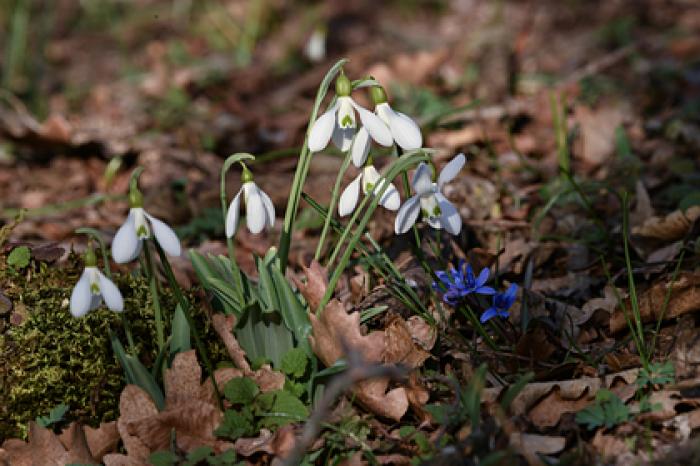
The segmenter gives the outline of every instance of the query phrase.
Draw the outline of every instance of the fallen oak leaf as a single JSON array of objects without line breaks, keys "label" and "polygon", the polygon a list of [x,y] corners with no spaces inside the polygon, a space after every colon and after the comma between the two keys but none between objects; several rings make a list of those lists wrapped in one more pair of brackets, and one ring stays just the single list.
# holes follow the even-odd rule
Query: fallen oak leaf
[{"label": "fallen oak leaf", "polygon": [[296,427],[292,424],[288,424],[279,428],[273,433],[267,429],[262,428],[258,437],[252,438],[240,438],[235,441],[234,448],[238,454],[248,457],[260,452],[264,452],[279,458],[285,458],[294,447],[296,439],[295,434]]},{"label": "fallen oak leaf", "polygon": [[648,218],[642,225],[632,229],[632,234],[639,236],[652,238],[667,241],[675,241],[681,239],[689,232],[692,225],[700,216],[700,206],[692,206],[684,211],[679,209],[670,213],[665,216],[659,216]]},{"label": "fallen oak leaf", "polygon": [[28,443],[18,439],[8,439],[2,445],[2,452],[0,458],[12,466],[33,466],[37,465],[48,466],[62,466],[73,463],[88,464],[98,464],[90,453],[82,426],[74,422],[64,432],[65,436],[64,442],[50,430],[31,421],[29,425]]},{"label": "fallen oak leaf", "polygon": [[[386,336],[385,332],[377,331],[370,332],[367,336],[360,333],[360,314],[356,312],[351,314],[347,313],[340,301],[334,299],[329,302],[319,316],[311,313],[310,317],[312,328],[312,334],[309,338],[313,351],[326,366],[330,367],[340,359],[346,357],[343,344],[350,350],[359,352],[365,361],[377,363],[384,361],[384,356]],[[389,383],[388,378],[379,378],[359,382],[354,390],[358,400],[369,409],[379,415],[398,421],[404,415],[408,408],[408,399],[404,388],[397,388],[387,391]]]},{"label": "fallen oak leaf", "polygon": [[[674,282],[668,283],[663,282],[653,285],[648,289],[638,294],[638,303],[641,318],[643,322],[656,321],[661,316],[666,298],[670,288],[669,301],[664,315],[665,319],[675,318],[684,314],[700,310],[700,275],[689,272],[681,272]],[[615,333],[627,327],[624,311],[618,306],[610,317],[610,333]],[[624,306],[628,313],[632,310],[630,297],[624,299]]]}]

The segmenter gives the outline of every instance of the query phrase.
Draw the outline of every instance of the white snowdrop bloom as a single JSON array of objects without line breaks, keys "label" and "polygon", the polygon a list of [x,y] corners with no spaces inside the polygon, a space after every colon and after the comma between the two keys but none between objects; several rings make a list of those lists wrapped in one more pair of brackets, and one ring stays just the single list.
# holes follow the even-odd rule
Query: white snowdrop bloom
[{"label": "white snowdrop bloom", "polygon": [[256,185],[249,170],[244,166],[242,177],[242,186],[231,202],[228,209],[225,222],[225,232],[227,237],[231,238],[236,232],[240,216],[240,198],[243,193],[246,206],[246,214],[247,226],[250,232],[254,234],[258,234],[266,227],[270,228],[274,226],[275,218],[275,213],[274,206],[269,196]]},{"label": "white snowdrop bloom", "polygon": [[96,260],[93,252],[90,249],[86,255],[86,265],[82,274],[79,280],[74,287],[70,299],[70,312],[75,317],[81,317],[100,306],[103,300],[109,309],[116,312],[123,312],[123,298],[117,286],[102,273],[96,266]]},{"label": "white snowdrop bloom", "polygon": [[395,222],[395,234],[402,234],[408,231],[415,223],[420,212],[425,221],[432,227],[438,229],[444,229],[454,235],[459,234],[462,224],[461,218],[456,208],[441,192],[445,184],[454,179],[465,163],[465,154],[459,154],[446,165],[441,172],[436,183],[432,182],[432,170],[427,164],[422,163],[418,166],[411,183],[415,194],[404,203],[399,210]]},{"label": "white snowdrop bloom", "polygon": [[[339,202],[338,208],[340,216],[346,216],[353,212],[358,202],[360,189],[365,195],[377,193],[381,191],[383,185],[386,181],[381,176],[374,166],[370,163],[363,167],[362,171],[345,189],[341,195]],[[400,207],[400,195],[393,183],[390,183],[379,201],[380,205],[389,210],[394,211]]]},{"label": "white snowdrop bloom", "polygon": [[[386,95],[382,87],[378,86],[373,86],[370,91],[371,96],[375,104],[375,112],[388,127],[391,133],[393,141],[402,149],[406,151],[418,149],[422,146],[422,135],[419,126],[406,114],[393,110],[387,101]],[[364,127],[359,130],[352,148],[352,159],[355,166],[360,167],[363,165],[369,152],[371,142]]]},{"label": "white snowdrop bloom", "polygon": [[388,127],[377,115],[355,103],[350,95],[352,88],[350,80],[342,73],[336,80],[336,90],[337,98],[335,103],[313,123],[308,136],[308,147],[311,152],[318,152],[326,147],[331,139],[338,148],[344,152],[349,149],[356,131],[356,112],[359,116],[362,124],[368,135],[378,143],[387,147],[393,144],[392,134]]},{"label": "white snowdrop bloom", "polygon": [[117,232],[112,243],[112,255],[115,262],[120,263],[126,263],[132,261],[140,254],[142,247],[142,241],[151,237],[151,230],[155,239],[165,252],[172,256],[179,256],[181,252],[180,241],[172,228],[162,221],[147,213],[143,208],[142,195],[137,191],[131,191],[129,197],[131,207],[127,219]]}]

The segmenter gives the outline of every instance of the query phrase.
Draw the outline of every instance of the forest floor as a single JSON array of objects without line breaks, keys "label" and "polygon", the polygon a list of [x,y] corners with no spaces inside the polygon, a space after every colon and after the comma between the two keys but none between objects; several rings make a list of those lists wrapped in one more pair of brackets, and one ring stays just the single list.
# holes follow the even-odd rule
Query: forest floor
[{"label": "forest floor", "polygon": [[[700,445],[694,439],[700,426],[700,242],[700,6],[691,0],[561,1],[474,0],[311,2],[213,0],[106,2],[99,9],[88,2],[59,1],[47,9],[30,0],[17,1],[0,13],[0,22],[10,25],[19,8],[31,17],[23,45],[8,26],[0,34],[8,52],[2,58],[3,85],[0,89],[0,254],[0,334],[10,335],[41,311],[71,319],[64,307],[81,269],[74,253],[84,253],[87,243],[74,230],[90,226],[110,239],[125,219],[131,169],[144,166],[140,184],[149,213],[174,226],[184,247],[205,254],[227,254],[219,195],[220,170],[225,158],[236,151],[254,153],[255,182],[270,195],[278,215],[273,229],[259,236],[241,228],[235,239],[235,257],[246,275],[258,275],[256,260],[279,242],[285,209],[317,88],[326,72],[339,58],[349,58],[344,72],[355,78],[371,76],[386,86],[392,106],[415,118],[438,167],[464,152],[467,166],[444,192],[460,213],[465,226],[457,237],[437,236],[422,226],[423,252],[436,271],[464,259],[477,270],[488,266],[498,282],[519,284],[518,298],[506,321],[493,327],[500,342],[491,348],[460,312],[427,304],[437,322],[426,327],[358,260],[347,270],[334,293],[350,309],[363,313],[362,333],[409,331],[414,350],[426,353],[406,383],[411,408],[396,420],[347,396],[335,404],[314,446],[317,464],[377,464],[484,464],[486,457],[498,464],[694,464],[700,462]],[[53,428],[56,433],[74,419],[94,426],[119,418],[120,369],[111,354],[105,326],[104,335],[89,346],[107,366],[99,389],[113,392],[85,406],[73,406]],[[24,399],[17,392],[0,394],[0,440],[27,435],[26,423],[75,395],[63,388]],[[432,280],[412,250],[412,235],[394,235],[394,214],[380,209],[367,226],[370,234],[427,296]],[[324,219],[303,201],[290,252],[288,275],[296,280],[309,270]],[[293,430],[263,429],[236,447],[239,460],[266,465],[288,453],[303,422]],[[327,207],[342,155],[330,150],[314,155],[304,193]],[[31,375],[42,364],[22,353],[22,374],[16,373],[19,349],[0,338],[0,385]],[[198,301],[207,301],[187,254],[171,260],[177,281]],[[314,33],[325,39],[325,55],[312,59],[306,48]],[[148,295],[148,284],[132,277],[118,283],[138,296]],[[4,260],[24,245],[30,249],[30,264]],[[228,199],[239,189],[238,175],[228,176]],[[101,454],[123,452],[128,441],[114,443]],[[213,355],[226,356],[225,342],[212,344]],[[208,324],[204,328],[213,341],[220,332]],[[388,166],[389,157],[377,157],[377,166]],[[8,439],[0,454],[18,446]],[[60,448],[45,437],[42,448]],[[358,174],[350,169],[343,187]],[[37,380],[43,387],[61,381]]]}]

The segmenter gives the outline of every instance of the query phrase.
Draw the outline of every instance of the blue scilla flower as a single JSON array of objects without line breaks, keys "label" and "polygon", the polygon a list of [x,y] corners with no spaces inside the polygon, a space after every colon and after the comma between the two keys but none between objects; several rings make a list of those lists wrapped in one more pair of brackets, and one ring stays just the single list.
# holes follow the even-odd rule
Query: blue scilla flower
[{"label": "blue scilla flower", "polygon": [[508,311],[513,304],[516,298],[516,294],[518,289],[517,285],[513,283],[509,287],[505,292],[496,294],[493,297],[493,305],[483,313],[480,320],[483,323],[496,316],[504,318],[510,317]]},{"label": "blue scilla flower", "polygon": [[478,276],[475,276],[472,267],[461,260],[459,266],[450,270],[441,271],[437,271],[436,274],[441,283],[433,282],[433,288],[437,291],[443,291],[443,298],[444,302],[450,305],[455,305],[462,298],[472,293],[487,295],[493,295],[497,292],[492,288],[485,285],[489,278],[489,268],[482,269]]}]

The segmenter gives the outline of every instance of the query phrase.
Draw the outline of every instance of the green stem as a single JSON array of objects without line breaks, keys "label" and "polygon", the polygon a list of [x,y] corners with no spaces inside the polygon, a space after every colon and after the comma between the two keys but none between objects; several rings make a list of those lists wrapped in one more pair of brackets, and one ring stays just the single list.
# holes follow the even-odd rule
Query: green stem
[{"label": "green stem", "polygon": [[[370,196],[366,196],[363,200],[355,214],[361,211],[364,204],[371,199],[371,203],[364,213],[364,215],[348,242],[347,246],[343,255],[330,278],[328,286],[317,310],[317,315],[323,309],[330,299],[334,291],[335,287],[343,272],[351,256],[367,225],[382,196],[389,187],[389,181],[395,178],[402,170],[406,170],[410,166],[422,161],[426,161],[430,159],[423,149],[420,149],[407,154],[393,162],[384,182],[378,181],[381,185],[381,189],[377,192]],[[351,229],[353,220],[352,218],[341,238],[347,238],[348,233]],[[335,257],[346,239],[342,239],[339,243],[333,255]],[[353,214],[353,218],[358,217]]]},{"label": "green stem", "polygon": [[462,312],[471,322],[474,328],[480,336],[481,335],[485,342],[491,349],[495,351],[499,351],[498,347],[481,323],[477,315],[469,305],[465,304],[458,307]]},{"label": "green stem", "polygon": [[112,277],[111,268],[107,249],[104,241],[100,232],[95,229],[87,227],[75,229],[75,234],[83,234],[87,235],[92,238],[98,242],[102,254],[103,260],[103,267],[104,273],[111,281]]},{"label": "green stem", "polygon": [[660,331],[661,324],[664,318],[670,301],[671,293],[685,255],[685,250],[682,250],[671,278],[671,281],[668,287],[660,315],[657,321],[655,330],[653,334],[651,343],[649,347],[648,354],[650,359],[653,358],[657,337]]},{"label": "green stem", "polygon": [[325,241],[338,200],[341,183],[352,159],[351,154],[352,150],[350,148],[346,154],[336,179],[332,192],[330,203],[321,234],[317,244],[317,246],[314,257],[315,261],[319,261]]},{"label": "green stem", "polygon": [[162,351],[164,346],[164,327],[162,314],[157,286],[157,279],[154,266],[149,244],[149,240],[143,240],[144,253],[149,281],[149,289],[152,297],[156,330],[156,335],[159,351]]},{"label": "green stem", "polygon": [[203,361],[209,375],[210,376],[219,407],[223,410],[223,404],[218,384],[215,378],[213,366],[198,331],[193,318],[190,312],[190,307],[188,302],[185,298],[176,280],[170,264],[165,253],[157,242],[155,246],[162,263],[166,277],[175,294],[177,300],[181,307],[191,329],[195,342],[197,348]]},{"label": "green stem", "polygon": [[280,264],[280,268],[283,274],[287,265],[293,227],[297,212],[303,186],[307,176],[310,165],[310,160],[312,155],[308,148],[308,134],[313,124],[316,120],[320,106],[327,93],[329,87],[332,80],[348,60],[346,59],[341,59],[330,69],[324,78],[318,90],[312,111],[310,117],[306,137],[300,153],[296,171],[294,177],[286,209],[282,233],[280,239],[279,252]]}]

